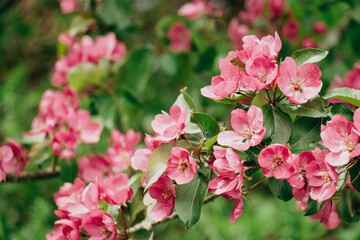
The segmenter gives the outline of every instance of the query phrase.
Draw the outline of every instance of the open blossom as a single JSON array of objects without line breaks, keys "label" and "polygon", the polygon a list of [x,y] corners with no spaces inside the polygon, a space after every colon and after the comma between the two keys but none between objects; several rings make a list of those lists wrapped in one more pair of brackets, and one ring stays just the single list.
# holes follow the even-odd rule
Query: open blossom
[{"label": "open blossom", "polygon": [[175,52],[182,52],[180,51],[186,52],[190,52],[191,48],[191,33],[189,29],[181,22],[174,22],[171,27],[167,32],[167,36],[171,41],[170,45],[170,49]]},{"label": "open blossom", "polygon": [[230,22],[228,26],[228,37],[235,48],[239,50],[242,49],[242,38],[249,33],[250,30],[248,26],[246,25],[241,25],[239,24],[239,20],[235,17],[233,17]]},{"label": "open blossom", "polygon": [[306,187],[306,167],[313,161],[315,161],[315,157],[314,157],[312,152],[310,151],[307,151],[303,152],[298,155],[292,155],[293,159],[293,161],[292,165],[294,169],[294,174],[287,179],[290,185],[294,188],[301,189],[305,187]]},{"label": "open blossom", "polygon": [[106,178],[99,181],[100,191],[101,198],[103,199],[110,204],[115,205],[122,205],[126,202],[130,200],[132,197],[133,193],[132,189],[127,186],[129,180],[127,175],[122,173],[116,173],[115,175],[111,175]]},{"label": "open blossom", "polygon": [[76,178],[74,182],[74,183],[65,182],[63,186],[61,186],[58,192],[54,194],[54,199],[57,206],[59,210],[63,210],[67,211],[69,205],[74,204],[77,202],[81,201],[81,192],[84,190],[85,186],[84,182],[80,179]]},{"label": "open blossom", "polygon": [[243,110],[239,109],[232,111],[231,116],[231,125],[234,131],[225,131],[220,133],[217,140],[220,145],[229,146],[236,149],[243,151],[248,149],[252,146],[258,145],[262,140],[264,136],[266,130],[263,126],[263,115],[261,109],[253,105],[249,109],[247,113]]},{"label": "open blossom", "polygon": [[164,111],[160,114],[156,115],[154,120],[150,123],[156,135],[155,140],[164,143],[170,142],[176,139],[182,132],[185,127],[185,123],[187,118],[187,108],[182,109],[178,106],[172,106],[170,109],[170,115]]},{"label": "open blossom", "polygon": [[308,182],[311,187],[310,197],[315,200],[320,202],[328,199],[332,197],[336,190],[338,175],[333,167],[326,162],[325,159],[326,155],[330,152],[327,150],[321,150],[317,148],[313,151],[316,161],[311,162],[306,169],[306,175]]},{"label": "open blossom", "polygon": [[316,220],[320,219],[320,222],[322,222],[328,230],[331,230],[336,228],[340,223],[340,219],[338,214],[336,210],[336,206],[331,199],[328,201],[327,201],[317,214],[316,214],[309,216],[311,219]]},{"label": "open blossom", "polygon": [[153,150],[157,148],[161,143],[157,141],[151,136],[146,134],[144,141],[148,148],[144,148],[138,149],[135,151],[134,155],[131,160],[132,169],[133,168],[136,170],[140,170],[146,173],[147,169],[148,162],[153,151]]},{"label": "open blossom", "polygon": [[97,180],[95,179],[100,179],[109,175],[112,171],[112,164],[110,160],[105,156],[99,155],[91,156],[85,155],[77,159],[78,166],[79,170],[79,174],[78,172],[79,177],[85,181],[90,182],[94,182]]},{"label": "open blossom", "polygon": [[197,169],[197,165],[194,159],[191,155],[186,149],[178,147],[175,147],[171,149],[171,154],[167,164],[167,174],[169,178],[174,180],[178,184],[184,184],[190,182],[193,178],[196,173]]},{"label": "open blossom", "polygon": [[292,160],[292,155],[290,151],[286,146],[279,144],[273,144],[266,148],[262,149],[259,155],[258,160],[260,166],[263,172],[266,177],[273,177],[277,179],[286,179],[293,175],[294,171],[292,164],[293,158]]},{"label": "open blossom", "polygon": [[101,210],[96,210],[89,212],[89,213],[86,217],[83,222],[83,226],[85,230],[90,236],[89,240],[115,240],[117,239],[117,235],[116,226],[114,221],[112,217],[107,213]]},{"label": "open blossom", "polygon": [[62,158],[69,159],[74,158],[76,153],[75,149],[77,146],[77,139],[75,135],[73,133],[64,131],[60,131],[56,133],[51,145],[51,146],[53,150],[56,155]]},{"label": "open blossom", "polygon": [[89,144],[96,143],[100,140],[100,136],[102,129],[102,128],[99,124],[94,122],[90,122],[90,114],[87,110],[80,109],[75,112],[71,112],[69,115],[68,127],[69,125],[70,130],[77,134],[78,138],[83,142]]},{"label": "open blossom", "polygon": [[203,87],[201,90],[201,94],[206,97],[217,100],[224,98],[236,91],[238,86],[241,69],[236,65],[232,64],[240,61],[237,56],[237,51],[231,51],[225,59],[220,59],[219,63],[219,67],[221,72],[221,75],[216,76],[212,78],[210,86]]},{"label": "open blossom", "polygon": [[240,12],[239,15],[240,19],[244,21],[249,23],[253,23],[256,19],[262,15],[264,10],[264,0],[245,0],[245,11]]},{"label": "open blossom", "polygon": [[243,208],[244,204],[243,201],[243,195],[240,189],[235,189],[233,190],[225,193],[221,195],[223,197],[230,200],[234,201],[234,205],[231,213],[228,220],[231,225],[233,223],[240,218],[243,212]]},{"label": "open blossom", "polygon": [[79,226],[74,222],[68,219],[63,219],[56,221],[55,224],[56,229],[52,232],[46,235],[46,239],[49,240],[63,240],[67,239],[72,240],[76,240],[80,239],[81,235],[80,236]]},{"label": "open blossom", "polygon": [[[28,161],[27,153],[26,149],[23,149],[18,142],[13,139],[8,138],[10,139],[7,139],[7,143],[2,146],[0,146],[0,170],[1,168],[7,173],[12,172],[16,172],[17,175],[21,174],[23,171]],[[0,180],[1,182],[1,178],[0,176]]]},{"label": "open blossom", "polygon": [[298,68],[295,60],[290,57],[286,57],[286,58],[281,64],[279,71],[280,75],[277,80],[278,85],[280,89],[287,97],[292,103],[301,104],[306,103],[310,99],[316,96],[320,91],[322,86],[321,75],[321,71],[315,64],[309,63],[304,64]]},{"label": "open blossom", "polygon": [[152,184],[149,188],[149,193],[151,197],[152,198],[157,200],[157,202],[155,206],[152,210],[150,214],[150,219],[154,220],[154,221],[158,222],[162,220],[166,217],[171,215],[173,211],[175,204],[175,202],[176,192],[171,179],[165,176],[161,176],[158,180],[158,181]]},{"label": "open blossom", "polygon": [[4,169],[3,165],[5,165],[10,162],[11,162],[14,156],[13,157],[13,153],[10,147],[5,145],[4,146],[0,146],[0,181],[2,181],[6,179],[6,172]]},{"label": "open blossom", "polygon": [[[327,126],[322,126],[322,131],[320,135],[323,142],[322,144],[330,150],[330,152],[326,157],[326,162],[333,166],[341,166],[347,164],[351,158],[355,157],[360,155],[360,145],[358,144],[359,136],[353,129],[354,123],[349,121],[344,117],[338,114],[336,114],[331,121],[327,122]],[[357,117],[357,113],[353,116]]]},{"label": "open blossom", "polygon": [[256,57],[249,59],[246,64],[246,73],[242,73],[240,79],[240,83],[245,89],[256,90],[260,90],[266,87],[275,80],[278,74],[278,65],[270,61],[264,56],[256,56]]},{"label": "open blossom", "polygon": [[77,6],[76,1],[77,0],[58,0],[60,1],[60,5],[62,13],[65,14],[70,13],[75,11]]},{"label": "open blossom", "polygon": [[199,17],[203,14],[205,13],[207,6],[206,0],[194,0],[194,1],[186,3],[178,10],[178,14],[179,16],[183,16],[191,20],[193,20]]}]

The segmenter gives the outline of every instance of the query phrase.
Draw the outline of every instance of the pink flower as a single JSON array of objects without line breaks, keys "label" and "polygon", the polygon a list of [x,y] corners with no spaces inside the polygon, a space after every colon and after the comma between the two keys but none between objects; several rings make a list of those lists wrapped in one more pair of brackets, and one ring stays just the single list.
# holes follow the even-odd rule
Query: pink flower
[{"label": "pink flower", "polygon": [[234,205],[230,216],[228,221],[229,221],[230,225],[240,218],[243,212],[243,196],[241,190],[237,189],[235,189],[231,191],[223,194],[221,195],[225,198],[234,201]]},{"label": "pink flower", "polygon": [[306,169],[307,165],[311,163],[313,161],[315,161],[315,157],[314,157],[312,152],[308,151],[304,151],[306,152],[303,152],[298,155],[292,155],[293,159],[293,163],[292,165],[294,169],[294,174],[287,179],[290,185],[295,188],[300,189],[304,188],[306,185]]},{"label": "pink flower", "polygon": [[112,217],[107,213],[101,210],[96,210],[92,211],[88,214],[83,222],[83,226],[85,230],[90,236],[89,240],[115,240],[117,239],[117,235],[116,226],[114,221]]},{"label": "pink flower", "polygon": [[58,41],[62,43],[68,47],[70,47],[76,42],[76,38],[73,37],[68,34],[64,33],[62,33],[58,35]]},{"label": "pink flower", "polygon": [[240,188],[244,181],[243,175],[241,174],[235,176],[235,178],[231,179],[221,176],[219,176],[214,179],[208,183],[209,190],[208,191],[216,194],[219,195],[230,192],[232,191]]},{"label": "pink flower", "polygon": [[12,161],[13,157],[14,157],[12,149],[8,146],[6,145],[2,145],[4,146],[0,146],[0,182],[6,179],[6,171],[5,171],[3,166]]},{"label": "pink flower", "polygon": [[99,155],[93,156],[89,156],[85,155],[77,159],[79,170],[79,174],[78,172],[79,177],[85,181],[89,182],[93,182],[104,177],[109,175],[112,171],[112,167],[111,162],[106,156]]},{"label": "pink flower", "polygon": [[305,187],[300,189],[293,187],[292,190],[293,195],[297,202],[297,208],[305,212],[307,211],[307,204],[309,199],[310,191],[310,187],[308,186],[303,186]]},{"label": "pink flower", "polygon": [[295,60],[290,57],[286,57],[285,61],[281,63],[280,70],[280,75],[278,78],[277,82],[280,89],[287,97],[292,103],[301,104],[306,103],[310,99],[316,96],[320,91],[322,86],[321,75],[321,71],[315,64],[309,63],[304,64],[298,68]]},{"label": "pink flower", "polygon": [[246,73],[242,73],[240,79],[240,83],[245,89],[256,90],[260,90],[264,88],[268,88],[268,85],[273,82],[276,78],[278,74],[278,65],[277,65],[270,61],[265,57],[261,56],[257,56],[248,60],[246,63]]},{"label": "pink flower", "polygon": [[[7,173],[12,172],[16,172],[17,175],[21,174],[23,171],[28,161],[27,153],[26,149],[21,148],[20,144],[14,140],[12,139],[7,139],[8,142],[4,145],[0,147],[0,149],[4,148],[5,151],[0,150],[0,164],[5,172]],[[11,151],[11,154],[10,153],[6,147],[9,147]],[[10,156],[11,155],[11,159],[9,158]]]},{"label": "pink flower", "polygon": [[228,26],[228,37],[235,48],[239,50],[242,49],[242,38],[246,35],[247,35],[250,30],[248,26],[246,25],[241,25],[239,24],[239,20],[235,17],[233,17],[230,22]]},{"label": "pink flower", "polygon": [[178,10],[178,14],[179,16],[183,16],[191,20],[193,20],[199,17],[203,14],[205,13],[206,7],[206,1],[204,0],[197,1],[193,1],[193,2],[186,3]]},{"label": "pink flower", "polygon": [[73,184],[68,182],[64,183],[64,185],[60,187],[59,191],[56,193],[54,193],[54,199],[57,206],[59,210],[63,210],[67,211],[69,205],[74,204],[81,201],[81,194],[85,187],[84,183],[81,179],[77,178],[76,178]]},{"label": "pink flower", "polygon": [[313,26],[313,31],[318,34],[322,35],[326,33],[327,31],[327,26],[325,22],[321,21],[316,21]]},{"label": "pink flower", "polygon": [[55,224],[56,230],[46,235],[46,239],[49,240],[68,240],[66,239],[72,240],[76,240],[80,239],[81,236],[79,230],[79,226],[72,221],[67,219],[62,219],[55,222]]},{"label": "pink flower", "polygon": [[241,11],[239,14],[240,19],[244,21],[249,23],[253,23],[259,16],[263,14],[264,8],[264,0],[245,0],[245,7],[246,11]]},{"label": "pink flower", "polygon": [[73,220],[76,220],[80,222],[88,213],[99,208],[100,194],[100,190],[98,185],[93,183],[89,183],[84,189],[81,193],[78,193],[80,198],[73,204],[69,204],[67,207],[67,211],[69,212],[68,216]]},{"label": "pink flower", "polygon": [[150,159],[152,152],[150,149],[148,149],[142,148],[144,149],[139,149],[135,151],[134,155],[131,160],[131,164],[132,168],[136,170],[140,170],[144,172],[146,172],[149,159]]},{"label": "pink flower", "polygon": [[252,35],[250,35],[243,37],[243,50],[240,50],[238,54],[239,59],[245,64],[249,59],[260,55],[266,57],[270,61],[277,59],[279,53],[282,47],[282,43],[279,36],[277,32],[275,32],[275,37],[274,37],[270,35],[264,37],[259,40],[256,36]]},{"label": "pink flower", "polygon": [[336,190],[338,175],[335,170],[332,166],[325,162],[325,158],[328,153],[328,150],[321,150],[317,148],[313,151],[316,161],[311,162],[306,169],[306,175],[308,182],[311,187],[310,197],[315,200],[320,202],[328,199],[332,197]]},{"label": "pink flower", "polygon": [[161,176],[158,181],[152,184],[149,188],[149,193],[151,197],[152,198],[157,200],[157,202],[155,206],[152,210],[150,214],[150,219],[154,220],[154,221],[158,222],[162,220],[166,217],[171,215],[172,214],[175,203],[176,192],[171,179],[165,176]]},{"label": "pink flower", "polygon": [[194,159],[186,149],[178,147],[175,147],[171,149],[171,154],[169,159],[167,163],[167,174],[169,178],[174,180],[178,184],[184,184],[190,182],[193,178],[196,173],[197,169],[197,165]]},{"label": "pink flower", "polygon": [[65,14],[70,13],[76,10],[77,4],[76,5],[76,0],[58,0],[60,1],[60,5],[62,13]]},{"label": "pink flower", "polygon": [[219,146],[214,146],[214,155],[215,159],[212,165],[212,169],[216,174],[228,179],[232,179],[236,178],[239,173],[242,175],[243,171],[243,164],[239,155],[235,153],[233,149],[229,148],[223,148]]},{"label": "pink flower", "polygon": [[293,158],[292,160],[292,155],[290,151],[286,146],[279,144],[274,144],[261,150],[258,159],[259,164],[261,167],[263,172],[266,177],[274,177],[277,179],[286,179],[293,175],[294,171],[292,164]]},{"label": "pink flower", "polygon": [[317,48],[318,46],[317,42],[312,38],[311,37],[307,37],[303,39],[302,44],[302,48]]},{"label": "pink flower", "polygon": [[151,124],[153,129],[156,134],[155,140],[164,143],[170,142],[176,139],[182,132],[185,127],[185,123],[187,118],[187,108],[182,109],[178,106],[172,106],[170,109],[170,115],[164,111],[160,114],[156,115],[154,119]]},{"label": "pink flower", "polygon": [[285,1],[286,0],[270,0],[270,9],[273,14],[274,18],[278,18],[283,10],[284,9]]},{"label": "pink flower", "polygon": [[126,202],[130,200],[132,197],[133,193],[132,189],[127,186],[129,180],[127,175],[122,173],[116,173],[116,175],[110,175],[109,177],[100,180],[101,196],[101,198],[110,204],[115,205],[122,205]]},{"label": "pink flower", "polygon": [[331,230],[336,228],[340,223],[340,219],[338,214],[336,210],[336,206],[331,199],[330,201],[327,201],[317,214],[309,216],[311,219],[316,220],[320,219],[320,222],[322,222],[328,230]]},{"label": "pink flower", "polygon": [[[322,126],[322,131],[320,135],[323,142],[322,145],[328,148],[331,152],[325,156],[326,162],[333,166],[341,166],[347,164],[351,158],[355,157],[360,155],[360,145],[358,144],[359,136],[353,129],[354,123],[349,121],[344,117],[338,114],[336,114],[331,121],[327,122],[327,126]],[[357,113],[355,113],[354,116],[357,118]]]},{"label": "pink flower", "polygon": [[167,36],[171,41],[170,46],[170,50],[171,50],[175,52],[190,52],[191,48],[191,33],[189,29],[181,22],[174,22],[169,30],[168,29]]},{"label": "pink flower", "polygon": [[89,112],[85,110],[80,109],[75,112],[71,112],[69,115],[68,125],[70,130],[76,133],[76,134],[82,142],[89,144],[96,143],[100,140],[100,136],[101,134],[102,128],[99,124],[94,122],[90,122],[90,114]]},{"label": "pink flower", "polygon": [[297,21],[293,20],[288,20],[284,25],[282,29],[282,36],[287,39],[291,41],[295,42],[298,40],[300,28],[299,30],[299,24]]},{"label": "pink flower", "polygon": [[201,94],[206,97],[217,100],[224,98],[236,91],[239,81],[240,73],[241,69],[236,64],[237,61],[240,61],[237,56],[237,51],[231,51],[225,59],[220,59],[219,63],[219,67],[221,71],[221,75],[213,77],[211,81],[211,85],[205,87],[201,89]]},{"label": "pink flower", "polygon": [[263,115],[261,109],[253,105],[249,109],[247,113],[243,110],[239,109],[232,111],[231,116],[231,126],[236,131],[226,131],[220,133],[217,140],[220,145],[229,146],[236,149],[243,151],[247,150],[252,146],[258,145],[262,140],[264,136],[266,130],[263,126]]},{"label": "pink flower", "polygon": [[61,158],[70,159],[74,158],[76,153],[75,149],[77,146],[77,139],[75,135],[73,133],[69,132],[60,131],[56,133],[51,145],[52,148],[55,154]]}]

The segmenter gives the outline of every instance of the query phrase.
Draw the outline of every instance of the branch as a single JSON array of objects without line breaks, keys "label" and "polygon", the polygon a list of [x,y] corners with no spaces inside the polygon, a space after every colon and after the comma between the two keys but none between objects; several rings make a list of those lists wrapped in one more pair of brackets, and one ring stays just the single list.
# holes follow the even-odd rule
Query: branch
[{"label": "branch", "polygon": [[[130,234],[134,233],[139,230],[144,229],[145,229],[148,231],[149,231],[154,227],[159,224],[164,223],[168,221],[172,220],[178,217],[179,217],[177,213],[174,212],[163,220],[159,222],[149,222],[145,220],[133,226],[128,229],[128,234]],[[211,201],[212,201],[220,195],[213,194],[213,195],[208,196],[204,201],[204,205]]]},{"label": "branch", "polygon": [[28,181],[45,179],[54,178],[60,176],[60,169],[58,168],[53,169],[55,170],[46,170],[28,173],[20,174],[22,175],[8,174],[6,176],[6,181],[0,183],[17,182],[23,182]]}]

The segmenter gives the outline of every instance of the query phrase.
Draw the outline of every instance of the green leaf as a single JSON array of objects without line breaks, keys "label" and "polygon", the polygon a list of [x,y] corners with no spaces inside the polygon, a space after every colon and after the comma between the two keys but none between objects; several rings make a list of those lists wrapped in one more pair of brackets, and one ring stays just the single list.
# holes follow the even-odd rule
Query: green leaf
[{"label": "green leaf", "polygon": [[360,161],[358,161],[354,166],[349,169],[350,174],[351,184],[359,193],[360,191]]},{"label": "green leaf", "polygon": [[23,144],[32,144],[44,142],[46,135],[45,133],[38,133],[40,134],[32,135],[23,135],[20,143]]},{"label": "green leaf", "polygon": [[291,103],[288,101],[282,101],[279,105],[280,109],[286,113],[301,116],[316,118],[322,118],[327,117],[327,115],[324,109],[324,105],[323,101],[320,97],[316,97],[303,104],[295,104]]},{"label": "green leaf", "polygon": [[78,174],[78,166],[76,161],[74,160],[76,159],[61,159],[60,163],[61,171],[60,176],[61,174],[61,180],[62,178],[63,182],[70,182],[72,183],[74,181]]},{"label": "green leaf", "polygon": [[272,177],[267,179],[269,180],[269,187],[272,193],[280,199],[280,200],[287,201],[291,200],[293,198],[292,189],[290,185],[285,178],[280,180]]},{"label": "green leaf", "polygon": [[251,105],[254,105],[261,108],[263,106],[266,104],[265,96],[264,94],[265,90],[261,90],[254,98],[251,103]]},{"label": "green leaf", "polygon": [[81,90],[86,87],[91,86],[99,86],[101,83],[102,78],[107,74],[95,64],[93,63],[83,63],[73,67],[67,75],[67,77],[69,81],[69,85],[78,91]]},{"label": "green leaf", "polygon": [[339,114],[346,118],[349,121],[353,121],[353,114],[354,114],[352,110],[350,109],[349,105],[348,105],[344,103],[335,103],[331,108],[331,113],[333,117],[335,114]]},{"label": "green leaf", "polygon": [[274,107],[270,105],[264,105],[262,108],[264,121],[263,119],[263,123],[265,128],[266,128],[266,132],[264,138],[266,138],[271,137],[272,141],[272,143],[275,143],[286,144],[290,137],[292,124],[290,117],[287,113],[285,113],[280,109],[276,107]]},{"label": "green leaf", "polygon": [[324,204],[324,202],[318,202],[310,198],[309,199],[307,203],[307,211],[304,216],[310,216],[315,214],[319,212],[321,208]]},{"label": "green leaf", "polygon": [[325,99],[333,98],[335,99],[339,99],[352,104],[356,106],[356,107],[360,107],[360,90],[345,87],[343,88],[339,88],[333,89],[327,92],[324,96]]},{"label": "green leaf", "polygon": [[205,137],[209,139],[213,137],[219,133],[220,131],[220,129],[218,123],[215,118],[209,115],[210,114],[196,112],[192,114],[192,122],[198,124],[202,131]]},{"label": "green leaf", "polygon": [[177,213],[187,229],[191,228],[191,227],[197,223],[200,218],[202,205],[206,194],[208,189],[208,176],[203,175],[199,170],[195,175],[191,182],[182,185],[178,185],[175,202],[175,208]]},{"label": "green leaf", "polygon": [[225,104],[232,104],[236,103],[240,100],[248,99],[249,98],[243,95],[239,95],[241,96],[233,97],[226,97],[222,99],[216,100],[213,101]]},{"label": "green leaf", "polygon": [[339,203],[337,208],[340,216],[343,219],[347,222],[355,222],[359,220],[359,212],[357,212],[354,208],[355,202],[357,206],[359,203],[358,199],[354,198],[354,194],[359,194],[355,192],[353,194],[352,191],[348,190],[346,191],[345,191]]},{"label": "green leaf", "polygon": [[164,172],[167,168],[167,163],[171,154],[171,149],[175,146],[175,142],[165,143],[156,148],[152,153],[149,160],[146,175],[146,186],[145,190],[152,184],[156,182]]},{"label": "green leaf", "polygon": [[182,90],[181,88],[181,94],[183,97],[185,102],[191,111],[196,112],[197,110],[196,105],[195,105],[193,100],[192,98],[186,91],[187,88],[183,88]]},{"label": "green leaf", "polygon": [[77,34],[84,33],[88,30],[89,26],[94,24],[95,23],[95,19],[86,17],[82,15],[76,15],[73,19],[69,28],[68,32],[70,36],[76,36]]},{"label": "green leaf", "polygon": [[219,136],[215,136],[213,137],[204,143],[204,148],[211,148],[217,141],[217,137]]},{"label": "green leaf", "polygon": [[318,62],[322,60],[328,55],[328,51],[327,51],[320,49],[311,48],[307,48],[305,49],[301,49],[294,52],[291,57],[294,59],[298,66],[299,67],[304,64],[309,63],[314,63]]},{"label": "green leaf", "polygon": [[300,118],[299,118],[293,123],[291,132],[291,136],[289,140],[289,143],[291,147],[291,152],[295,149],[305,149],[312,150],[316,147],[313,148],[312,143],[318,142],[320,136],[321,128],[321,119],[317,118],[314,118],[302,117]]},{"label": "green leaf", "polygon": [[118,30],[122,30],[129,26],[130,22],[131,13],[130,8],[131,10],[131,6],[129,1],[121,0],[105,0],[107,1],[102,1],[97,7],[96,12],[99,17],[102,21],[108,25],[115,26]]}]

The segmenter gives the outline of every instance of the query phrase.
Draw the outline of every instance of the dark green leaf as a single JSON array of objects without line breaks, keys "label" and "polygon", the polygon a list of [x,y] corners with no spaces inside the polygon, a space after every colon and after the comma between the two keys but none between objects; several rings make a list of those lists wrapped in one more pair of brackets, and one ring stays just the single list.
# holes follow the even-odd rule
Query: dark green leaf
[{"label": "dark green leaf", "polygon": [[248,99],[248,97],[241,95],[242,96],[232,97],[233,98],[228,97],[222,98],[224,99],[215,100],[213,101],[225,104],[232,104],[236,103],[240,100]]},{"label": "dark green leaf", "polygon": [[105,0],[107,1],[102,1],[98,6],[97,10],[97,14],[103,22],[104,22],[108,25],[115,26],[118,30],[122,30],[129,26],[130,23],[131,11],[130,12],[131,6],[129,2],[130,1],[120,0]]},{"label": "dark green leaf", "polygon": [[209,139],[213,137],[219,133],[220,131],[220,129],[218,123],[215,118],[214,118],[208,114],[204,113],[202,113],[196,112],[198,113],[193,113],[192,120],[190,120],[194,123],[198,124],[202,131],[205,137]]},{"label": "dark green leaf", "polygon": [[335,114],[339,114],[346,118],[349,121],[353,121],[353,114],[354,114],[352,110],[350,109],[349,105],[348,105],[344,103],[335,103],[331,108],[331,113],[334,117]]},{"label": "dark green leaf", "polygon": [[301,49],[294,52],[291,57],[294,59],[298,66],[299,67],[304,64],[309,63],[314,63],[318,62],[322,60],[328,55],[328,51],[327,51],[320,49],[311,48],[307,48],[305,49]]},{"label": "dark green leaf", "polygon": [[343,88],[336,88],[331,90],[327,92],[324,96],[325,99],[333,98],[335,99],[339,99],[352,104],[358,107],[360,107],[360,90],[345,87]]},{"label": "dark green leaf", "polygon": [[264,92],[266,90],[261,90],[254,98],[251,103],[251,105],[254,105],[261,108],[261,107],[265,105],[266,103]]},{"label": "dark green leaf", "polygon": [[310,216],[315,214],[319,212],[321,208],[324,204],[323,202],[318,202],[310,198],[309,199],[307,203],[307,211],[304,216]]},{"label": "dark green leaf", "polygon": [[93,63],[83,63],[77,65],[70,70],[71,71],[67,73],[67,77],[69,81],[69,85],[75,89],[79,91],[86,87],[91,86],[99,86],[101,83],[102,78],[107,74],[95,64]]},{"label": "dark green leaf", "polygon": [[170,143],[166,143],[161,145],[154,150],[151,155],[148,164],[146,175],[146,186],[145,190],[152,184],[156,182],[164,172],[165,171],[167,167],[167,163],[171,154],[171,149],[176,146],[175,145],[175,141]]},{"label": "dark green leaf", "polygon": [[323,100],[319,97],[315,97],[307,102],[307,103],[301,105],[299,104],[295,104],[291,103],[288,101],[282,101],[279,105],[280,109],[286,113],[301,116],[316,118],[320,118],[327,117],[327,115],[324,109],[324,105]]},{"label": "dark green leaf", "polygon": [[291,150],[296,149],[303,149],[310,148],[307,150],[313,150],[311,143],[319,142],[318,141],[320,136],[321,120],[322,119],[316,118],[300,117],[302,118],[299,118],[293,123],[291,132],[291,136],[289,140],[289,143],[291,147]]},{"label": "dark green leaf", "polygon": [[354,166],[349,169],[351,181],[351,185],[359,192],[360,192],[360,161],[358,161]]},{"label": "dark green leaf", "polygon": [[353,194],[350,190],[346,190],[348,191],[345,191],[341,199],[337,208],[340,216],[343,219],[347,222],[355,222],[359,220],[359,213],[356,212],[353,206],[355,202],[356,203],[359,204],[358,199],[354,198]]},{"label": "dark green leaf", "polygon": [[267,179],[269,179],[269,187],[272,193],[280,199],[280,200],[287,201],[291,200],[293,198],[292,189],[290,185],[285,178],[280,180],[272,177]]},{"label": "dark green leaf", "polygon": [[272,143],[275,143],[286,144],[290,137],[292,124],[290,117],[287,113],[285,113],[280,109],[279,108],[268,105],[264,105],[262,108],[264,120],[263,122],[265,129],[266,127],[266,132],[264,138],[266,138],[271,137],[272,141]]},{"label": "dark green leaf", "polygon": [[74,182],[74,181],[78,174],[78,166],[76,161],[74,160],[76,159],[61,159],[60,163],[61,171],[61,178],[63,181],[64,182]]},{"label": "dark green leaf", "polygon": [[196,106],[193,101],[192,97],[186,92],[186,88],[183,88],[181,91],[181,93],[183,97],[185,102],[190,109],[191,110],[194,112],[198,111],[197,110]]},{"label": "dark green leaf", "polygon": [[175,208],[177,213],[187,229],[191,228],[191,227],[197,223],[199,219],[201,214],[201,210],[206,193],[208,189],[208,177],[199,172],[197,172],[191,182],[182,185],[178,185],[175,202]]}]

